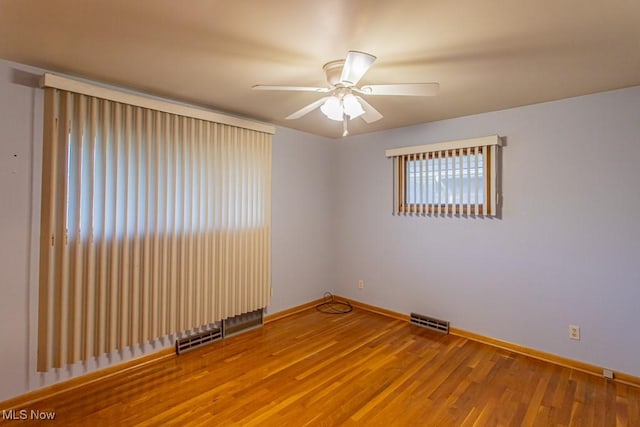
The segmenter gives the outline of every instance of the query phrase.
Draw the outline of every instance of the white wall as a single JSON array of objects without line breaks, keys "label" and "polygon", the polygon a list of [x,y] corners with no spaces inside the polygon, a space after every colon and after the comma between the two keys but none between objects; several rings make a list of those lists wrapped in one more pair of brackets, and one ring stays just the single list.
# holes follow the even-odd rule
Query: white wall
[{"label": "white wall", "polygon": [[[640,210],[640,119],[640,87],[632,88],[355,137],[340,146],[337,162],[338,198],[336,208],[337,248],[339,257],[336,286],[339,294],[407,314],[413,311],[449,320],[452,326],[537,349],[640,376],[640,335],[634,326],[640,324],[640,226],[637,221]],[[503,151],[503,181],[504,203],[502,219],[392,217],[391,161],[383,156],[386,148],[482,136],[491,134],[506,136],[507,144]],[[568,340],[568,324],[581,326],[582,341]],[[365,290],[357,290],[357,279],[365,279]]]},{"label": "white wall", "polygon": [[284,128],[278,128],[273,144],[272,201],[272,283],[274,292],[268,312],[273,313],[320,298],[327,291],[334,292],[334,230],[332,210],[335,205],[334,201],[336,184],[334,176],[337,143],[333,140]]},{"label": "white wall", "polygon": [[41,122],[41,113],[36,113],[35,105],[42,104],[42,97],[40,91],[33,89],[34,81],[29,74],[0,60],[0,227],[1,233],[0,250],[0,400],[27,390],[27,376],[29,359],[28,355],[30,320],[28,314],[30,303],[29,295],[32,194],[32,174],[34,158],[39,159],[39,153],[34,152],[34,141],[41,139],[41,131],[35,122]]},{"label": "white wall", "polygon": [[[37,265],[41,165],[43,92],[36,87],[42,70],[0,60],[0,206],[2,238],[0,248],[0,401],[28,391],[171,346],[174,339],[168,337],[81,364],[43,374],[36,373]],[[274,295],[268,311],[272,313],[319,298],[325,290],[332,290],[331,225],[328,210],[332,204],[332,172],[335,144],[326,139],[286,129],[278,129],[273,139],[272,276]]]}]

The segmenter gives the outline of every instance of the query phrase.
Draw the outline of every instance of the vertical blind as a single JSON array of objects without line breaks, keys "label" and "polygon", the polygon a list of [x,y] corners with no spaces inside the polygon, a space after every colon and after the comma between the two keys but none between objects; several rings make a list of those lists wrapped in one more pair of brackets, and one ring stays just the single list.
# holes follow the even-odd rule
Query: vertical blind
[{"label": "vertical blind", "polygon": [[271,134],[123,103],[46,86],[45,98],[39,293],[38,370],[45,371],[174,333],[184,331],[267,306],[270,293]]},{"label": "vertical blind", "polygon": [[497,151],[500,144],[500,137],[493,136],[387,150],[385,155],[393,160],[393,214],[448,215],[472,215],[493,216],[497,214],[498,201],[497,158]]}]

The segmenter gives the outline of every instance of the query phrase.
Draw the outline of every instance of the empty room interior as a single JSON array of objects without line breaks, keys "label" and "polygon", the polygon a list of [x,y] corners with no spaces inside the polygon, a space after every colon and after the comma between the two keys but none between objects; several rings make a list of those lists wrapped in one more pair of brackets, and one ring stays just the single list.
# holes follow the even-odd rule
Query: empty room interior
[{"label": "empty room interior", "polygon": [[2,236],[0,243],[0,425],[379,425],[418,426],[640,425],[640,225],[640,1],[366,1],[166,1],[0,0],[0,204]]}]

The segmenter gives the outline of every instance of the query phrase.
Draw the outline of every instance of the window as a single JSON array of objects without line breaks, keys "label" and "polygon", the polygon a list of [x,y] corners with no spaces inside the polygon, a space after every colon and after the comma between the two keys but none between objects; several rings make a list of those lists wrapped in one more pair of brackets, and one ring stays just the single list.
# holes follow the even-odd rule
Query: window
[{"label": "window", "polygon": [[274,130],[269,126],[109,90],[46,74],[44,81],[45,90],[38,328],[38,371],[56,368],[169,335],[193,329],[267,306],[270,288],[271,135]]},{"label": "window", "polygon": [[482,138],[387,150],[387,157],[393,157],[394,200],[393,214],[449,215],[481,215],[486,216],[497,215],[497,178],[496,170],[497,150],[500,140],[498,136]]}]

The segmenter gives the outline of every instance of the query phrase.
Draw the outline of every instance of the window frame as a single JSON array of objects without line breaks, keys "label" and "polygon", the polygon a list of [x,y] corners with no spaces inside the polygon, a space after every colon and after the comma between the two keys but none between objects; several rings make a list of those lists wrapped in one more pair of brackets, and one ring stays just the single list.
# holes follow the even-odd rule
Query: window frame
[{"label": "window frame", "polygon": [[[432,159],[439,159],[436,155],[438,152],[423,153],[425,157],[413,157],[409,156],[401,158],[402,163],[402,167],[397,168],[398,177],[395,179],[400,187],[395,190],[398,191],[399,199],[398,212],[403,213],[434,214],[443,211],[448,214],[461,215],[467,214],[472,215],[478,215],[485,210],[484,201],[486,197],[485,190],[486,192],[484,174],[491,163],[490,156],[485,156],[480,149],[477,154],[483,158],[483,173],[482,184],[484,197],[482,203],[421,203],[406,202],[408,190],[407,182],[408,166],[409,162],[421,161]],[[470,147],[462,149],[455,149],[445,150],[446,156],[441,159],[454,158],[461,158],[465,156],[475,155]],[[476,212],[476,206],[478,206],[478,212]],[[421,154],[416,154],[413,156],[418,156]]]},{"label": "window frame", "polygon": [[[498,216],[501,198],[499,191],[498,169],[500,150],[502,139],[496,134],[491,136],[416,146],[403,147],[386,150],[386,157],[392,157],[393,165],[393,191],[394,195],[393,210],[393,215],[478,216]],[[409,186],[408,171],[409,163],[416,161],[427,161],[431,159],[442,159],[459,158],[476,154],[481,155],[483,164],[482,168],[483,172],[481,184],[483,191],[483,198],[482,203],[473,203],[460,201],[452,203],[447,202],[419,203],[409,203],[407,194]]]}]

